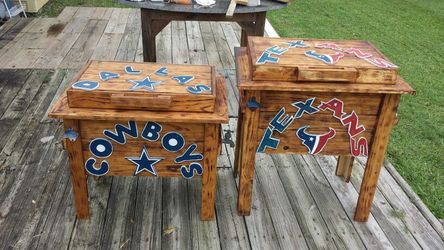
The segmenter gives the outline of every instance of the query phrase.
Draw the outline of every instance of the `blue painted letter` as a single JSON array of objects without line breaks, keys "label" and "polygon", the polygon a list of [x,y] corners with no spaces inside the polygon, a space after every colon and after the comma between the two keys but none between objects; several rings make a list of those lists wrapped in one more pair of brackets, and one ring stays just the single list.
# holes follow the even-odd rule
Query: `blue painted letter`
[{"label": "blue painted letter", "polygon": [[176,163],[180,163],[186,161],[196,161],[201,160],[203,159],[203,155],[199,153],[197,154],[193,154],[194,150],[198,147],[197,146],[196,144],[193,144],[188,147],[188,148],[182,155],[177,157],[175,160]]},{"label": "blue painted letter", "polygon": [[275,45],[267,49],[268,52],[273,54],[280,55],[281,55],[287,52],[289,50],[286,48],[280,48],[279,46]]},{"label": "blue painted letter", "polygon": [[266,62],[277,63],[278,63],[279,59],[279,58],[274,57],[270,56],[270,53],[266,51],[264,51],[257,61],[256,64],[265,64]]},{"label": "blue painted letter", "polygon": [[193,178],[194,176],[194,172],[198,173],[196,174],[198,175],[202,175],[203,171],[201,164],[194,162],[190,164],[189,169],[185,166],[181,166],[181,173],[184,178],[189,179]]},{"label": "blue painted letter", "polygon": [[294,119],[294,117],[292,116],[287,115],[289,114],[285,114],[285,108],[283,106],[280,110],[270,122],[269,126],[280,133],[283,133],[288,126],[290,126]]},{"label": "blue painted letter", "polygon": [[99,72],[100,79],[104,81],[106,81],[113,78],[118,78],[119,76],[120,75],[112,72],[100,71],[102,72]]},{"label": "blue painted letter", "polygon": [[166,134],[165,134],[162,139],[162,146],[168,151],[173,152],[177,152],[181,149],[182,149],[185,143],[185,141],[182,135],[177,132],[170,132]]},{"label": "blue painted letter", "polygon": [[81,81],[77,82],[72,85],[72,88],[76,89],[85,90],[89,91],[97,89],[99,87],[99,83],[98,82],[85,80],[86,81]]},{"label": "blue painted letter", "polygon": [[264,152],[267,146],[268,147],[275,149],[277,148],[280,141],[281,140],[272,137],[272,132],[273,132],[271,128],[267,127],[263,137],[257,150],[257,152]]},{"label": "blue painted letter", "polygon": [[132,68],[133,67],[129,65],[125,67],[125,71],[128,75],[129,74],[137,75],[141,73],[141,70],[135,70]]},{"label": "blue painted letter", "polygon": [[134,138],[138,137],[137,125],[135,121],[129,121],[128,123],[128,127],[126,127],[120,124],[116,124],[115,127],[115,133],[110,130],[105,130],[103,131],[104,135],[111,139],[111,140],[115,141],[120,144],[126,144],[126,140],[125,133]]},{"label": "blue painted letter", "polygon": [[211,88],[209,86],[201,84],[197,84],[195,87],[191,86],[189,86],[186,88],[188,92],[192,93],[193,94],[199,94],[203,92],[210,92],[211,90]]},{"label": "blue painted letter", "polygon": [[171,78],[175,80],[179,83],[177,84],[179,84],[183,85],[193,80],[195,78],[192,76],[175,76]]},{"label": "blue painted letter", "polygon": [[94,165],[95,165],[96,161],[94,158],[90,158],[86,161],[85,166],[85,168],[88,173],[95,176],[102,176],[108,173],[109,169],[109,165],[107,161],[105,160],[102,161],[100,165],[100,168],[97,169]]},{"label": "blue painted letter", "polygon": [[299,109],[295,116],[296,120],[297,119],[301,118],[304,113],[313,114],[319,111],[318,109],[312,106],[313,103],[315,99],[315,97],[313,97],[308,99],[304,102],[301,101],[292,103],[291,105]]},{"label": "blue painted letter", "polygon": [[97,138],[93,140],[92,140],[89,145],[90,152],[95,156],[101,158],[105,158],[109,157],[112,153],[113,151],[113,147],[111,143],[107,140],[103,138]]},{"label": "blue painted letter", "polygon": [[162,130],[162,126],[159,124],[155,122],[147,122],[142,132],[141,137],[146,140],[151,141],[157,141],[160,137],[160,133]]}]

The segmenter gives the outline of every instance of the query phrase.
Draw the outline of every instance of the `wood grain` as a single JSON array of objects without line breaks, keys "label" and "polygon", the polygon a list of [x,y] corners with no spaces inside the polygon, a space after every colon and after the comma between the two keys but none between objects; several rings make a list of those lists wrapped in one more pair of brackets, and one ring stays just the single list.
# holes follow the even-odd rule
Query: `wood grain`
[{"label": "wood grain", "polygon": [[[69,106],[75,108],[92,108],[115,109],[167,110],[174,111],[205,112],[213,112],[215,103],[215,67],[207,66],[154,64],[142,63],[114,62],[91,61],[78,79],[74,79],[73,82],[82,81],[94,81],[99,83],[99,87],[93,91],[89,91],[69,88],[67,92]],[[155,87],[155,91],[148,91],[145,89],[130,90],[134,84],[129,80],[142,80],[146,77],[150,77],[150,81],[160,81],[163,83]],[[196,84],[203,84],[212,88],[210,93],[202,92],[202,94],[192,94],[185,89]],[[115,73],[121,76],[105,81],[100,80],[99,72],[106,71]],[[195,77],[192,81],[184,85],[178,84],[173,76],[183,76],[185,75]],[[125,67],[130,64],[134,69],[142,71],[140,75],[133,75],[125,73]],[[168,76],[158,76],[154,74],[160,67],[166,67],[168,70]],[[172,99],[168,102],[162,101],[166,98]],[[115,98],[117,95],[119,99]]]},{"label": "wood grain", "polygon": [[152,120],[160,122],[180,122],[191,123],[195,122],[202,123],[224,123],[228,121],[227,97],[225,81],[222,77],[216,77],[216,90],[215,111],[211,113],[200,112],[196,113],[176,112],[159,112],[149,111],[127,110],[120,110],[110,109],[105,112],[101,109],[69,108],[66,93],[66,91],[52,107],[48,117],[57,118],[72,118],[82,120],[124,120],[147,121]]},{"label": "wood grain", "polygon": [[[259,136],[258,125],[260,117],[260,109],[253,110],[245,108],[244,119],[242,127],[242,133],[241,142],[242,148],[238,155],[243,155],[240,159],[239,166],[240,171],[239,174],[239,185],[238,208],[238,213],[241,215],[249,215],[251,210],[252,202],[252,190],[254,174],[254,160],[259,141]],[[261,100],[260,93],[257,91],[250,91],[245,93],[245,100],[248,100],[254,96],[259,103]]]},{"label": "wood grain", "polygon": [[201,217],[202,220],[210,220],[214,219],[215,213],[215,198],[216,192],[217,170],[217,158],[219,145],[220,135],[220,126],[212,124],[206,124],[205,127],[204,155],[203,165],[202,184],[202,190]]},{"label": "wood grain", "polygon": [[[89,217],[89,206],[88,199],[87,180],[85,171],[84,166],[84,159],[81,144],[81,139],[80,134],[76,141],[73,142],[65,138],[65,143],[69,158],[70,167],[71,171],[71,178],[74,197],[76,208],[77,217],[81,219],[85,219]],[[65,131],[72,129],[79,133],[80,129],[79,125],[77,120],[73,120],[65,119],[64,124]]]},{"label": "wood grain", "polygon": [[345,182],[349,182],[351,177],[354,158],[353,156],[346,156],[342,155],[338,157],[338,158],[335,175],[336,174],[338,176],[343,176],[345,181]]},{"label": "wood grain", "polygon": [[[248,50],[252,64],[252,80],[259,80],[303,81],[317,81],[348,82],[366,84],[394,84],[397,77],[397,68],[381,68],[373,65],[359,58],[352,54],[344,53],[346,55],[335,64],[326,64],[320,61],[306,56],[304,52],[308,50],[313,50],[321,54],[334,54],[336,51],[329,49],[319,48],[315,48],[315,45],[323,43],[332,43],[336,44],[343,49],[353,48],[358,49],[365,53],[371,54],[375,58],[381,58],[390,62],[383,54],[367,41],[347,40],[322,40],[291,38],[274,38],[250,37],[248,41]],[[282,48],[287,48],[286,41],[302,40],[309,48],[291,48],[284,54],[279,56],[279,63],[272,63],[258,64],[257,61],[263,52],[270,47],[277,45]]]},{"label": "wood grain", "polygon": [[400,99],[400,95],[386,95],[381,106],[378,122],[371,147],[369,149],[369,154],[362,182],[360,190],[360,193],[354,219],[357,221],[367,221],[375,193],[380,171],[382,166],[390,135],[396,116],[397,109]]},{"label": "wood grain", "polygon": [[251,68],[251,63],[248,57],[247,49],[243,48],[236,48],[235,52],[236,54],[236,73],[239,84],[239,89],[250,90],[266,90],[275,91],[277,87],[282,91],[291,91],[296,92],[300,91],[305,92],[320,92],[343,93],[376,93],[405,94],[413,94],[416,92],[399,76],[398,76],[395,84],[360,84],[331,82],[302,82],[274,81],[252,81]]}]

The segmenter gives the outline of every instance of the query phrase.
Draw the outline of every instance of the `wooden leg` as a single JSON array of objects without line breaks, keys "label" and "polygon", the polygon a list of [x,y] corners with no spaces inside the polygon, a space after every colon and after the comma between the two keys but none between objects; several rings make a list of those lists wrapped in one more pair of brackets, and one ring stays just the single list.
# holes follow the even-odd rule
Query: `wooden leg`
[{"label": "wooden leg", "polygon": [[222,133],[223,129],[222,130],[222,126],[221,123],[218,127],[218,151],[219,155],[222,155],[223,148],[221,147],[223,146],[222,139],[222,135],[223,137]]},{"label": "wooden leg", "polygon": [[[80,219],[85,219],[89,217],[89,206],[88,199],[87,180],[87,176],[84,167],[84,162],[80,134],[77,139],[73,142],[65,138],[65,145],[68,152],[70,166],[71,172],[71,180],[72,184],[75,203],[77,216]],[[64,128],[66,132],[68,129],[72,129],[79,134],[79,127],[78,120],[64,120]]]},{"label": "wooden leg", "polygon": [[386,95],[384,99],[379,112],[379,116],[376,129],[374,133],[373,140],[369,152],[369,154],[362,181],[357,205],[354,220],[357,221],[364,222],[368,220],[369,215],[376,189],[379,176],[383,162],[385,153],[389,140],[390,133],[396,119],[396,110],[399,103],[400,97],[399,95]]},{"label": "wooden leg", "polygon": [[354,159],[354,157],[353,156],[343,155],[341,156],[339,156],[338,159],[336,170],[336,175],[339,176],[343,176],[345,181],[345,182],[349,182],[351,177],[352,170]]},{"label": "wooden leg", "polygon": [[156,39],[155,41],[156,35],[171,21],[167,20],[156,20],[155,18],[157,13],[155,10],[141,9],[141,18],[142,34],[143,52],[144,62],[156,62]]},{"label": "wooden leg", "polygon": [[239,165],[241,161],[242,154],[240,154],[240,153],[242,146],[242,134],[243,116],[242,109],[241,105],[239,105],[238,118],[236,132],[235,153],[234,166],[233,164],[234,169],[233,171],[234,177],[237,177],[238,173],[240,168]]},{"label": "wooden leg", "polygon": [[[258,138],[257,133],[259,121],[259,115],[260,113],[259,108],[253,111],[246,107],[242,127],[242,147],[239,153],[241,156],[239,166],[240,167],[239,180],[238,211],[239,215],[249,215],[251,210],[252,202],[252,193],[254,174],[254,170],[255,156],[258,145]],[[260,91],[252,91],[247,93],[246,96],[247,100],[254,96],[259,103],[260,101]]]},{"label": "wooden leg", "polygon": [[201,214],[201,220],[212,220],[215,215],[215,196],[216,188],[217,166],[218,140],[219,136],[218,135],[218,124],[205,124],[204,158],[202,180],[202,191]]},{"label": "wooden leg", "polygon": [[266,12],[258,12],[257,14],[256,12],[255,20],[250,22],[238,22],[241,27],[242,27],[241,40],[241,46],[246,48],[247,44],[247,36],[263,36],[264,34],[264,30],[266,18]]},{"label": "wooden leg", "polygon": [[241,47],[247,47],[247,39],[248,35],[245,29],[243,28],[242,27],[241,34]]}]

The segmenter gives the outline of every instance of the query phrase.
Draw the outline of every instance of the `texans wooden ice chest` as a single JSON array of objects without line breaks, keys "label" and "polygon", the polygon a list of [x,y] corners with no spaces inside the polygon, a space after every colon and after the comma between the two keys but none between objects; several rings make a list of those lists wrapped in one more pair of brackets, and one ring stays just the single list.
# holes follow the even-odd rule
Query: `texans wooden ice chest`
[{"label": "texans wooden ice chest", "polygon": [[360,156],[368,157],[355,213],[355,221],[367,221],[391,130],[397,119],[397,109],[401,95],[414,93],[413,89],[398,75],[398,68],[367,41],[358,41],[306,40],[302,39],[249,37],[247,48],[236,49],[237,78],[241,101],[238,124],[235,173],[239,172],[239,187],[238,210],[240,214],[246,215],[250,213],[252,202],[252,191],[255,153],[285,153],[339,155],[336,174],[349,180],[354,158]]},{"label": "texans wooden ice chest", "polygon": [[224,79],[216,76],[214,67],[193,65],[167,65],[148,63],[107,62],[91,61],[73,81],[51,110],[50,117],[63,119],[65,131],[65,147],[68,151],[77,216],[86,219],[89,215],[87,184],[87,176],[133,176],[176,177],[188,179],[202,177],[202,192],[201,219],[205,220],[214,219],[214,210],[216,179],[216,161],[220,146],[220,124],[228,122],[226,91]]}]

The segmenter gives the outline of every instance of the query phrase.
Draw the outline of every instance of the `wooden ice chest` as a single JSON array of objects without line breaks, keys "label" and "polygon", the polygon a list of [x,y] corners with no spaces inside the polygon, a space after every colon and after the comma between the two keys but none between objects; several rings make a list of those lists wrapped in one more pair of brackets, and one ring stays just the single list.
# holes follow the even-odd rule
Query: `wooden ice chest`
[{"label": "wooden ice chest", "polygon": [[50,117],[63,119],[65,131],[64,145],[68,152],[77,214],[78,218],[87,218],[89,214],[87,184],[87,176],[139,176],[144,175],[161,177],[202,178],[202,192],[201,219],[209,220],[214,218],[214,210],[216,179],[216,161],[220,146],[220,123],[226,123],[228,118],[225,79],[216,76],[214,67],[194,65],[168,65],[149,63],[110,62],[90,61],[73,81],[51,110]]},{"label": "wooden ice chest", "polygon": [[354,157],[361,156],[368,157],[355,214],[355,221],[367,221],[392,127],[397,120],[397,110],[401,95],[414,93],[413,89],[398,75],[398,68],[367,41],[310,40],[283,38],[278,39],[257,37],[248,37],[248,48],[236,49],[236,64],[238,84],[241,100],[238,125],[235,172],[239,174],[239,187],[238,210],[240,214],[246,215],[250,213],[252,202],[252,190],[255,156],[256,152],[265,153],[285,153],[339,155],[336,174],[349,182]]}]

